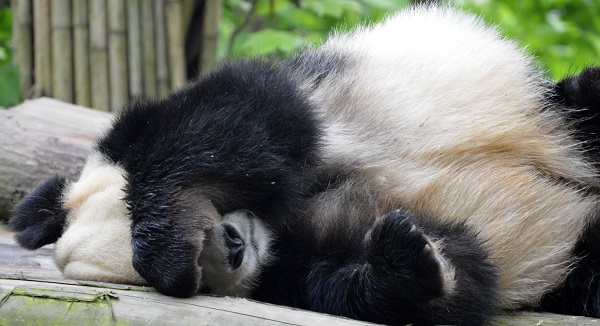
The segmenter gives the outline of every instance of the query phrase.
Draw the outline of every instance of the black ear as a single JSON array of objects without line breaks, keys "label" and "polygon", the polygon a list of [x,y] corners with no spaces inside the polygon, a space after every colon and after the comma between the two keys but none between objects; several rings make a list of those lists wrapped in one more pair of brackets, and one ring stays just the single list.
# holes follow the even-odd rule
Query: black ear
[{"label": "black ear", "polygon": [[62,207],[61,198],[66,185],[66,178],[55,176],[40,184],[35,188],[15,206],[13,213],[9,220],[9,225],[12,230],[17,231],[16,240],[22,246],[28,249],[36,249],[47,244],[56,242],[63,232],[63,227],[66,221],[67,211]]}]

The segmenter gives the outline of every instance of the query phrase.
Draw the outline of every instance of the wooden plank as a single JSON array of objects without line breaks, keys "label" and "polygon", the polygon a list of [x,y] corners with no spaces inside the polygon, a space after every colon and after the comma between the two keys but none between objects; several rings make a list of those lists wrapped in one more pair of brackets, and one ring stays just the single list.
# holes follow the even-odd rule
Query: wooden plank
[{"label": "wooden plank", "polygon": [[52,262],[52,247],[48,246],[34,251],[30,251],[17,247],[12,239],[12,233],[4,231],[0,228],[0,325],[65,324],[92,324],[167,325],[203,324],[210,325],[368,325],[368,323],[297,309],[261,303],[245,299],[201,295],[185,299],[168,297],[156,292],[153,288],[96,282],[68,280],[62,277]]},{"label": "wooden plank", "polygon": [[[38,323],[49,324],[95,324],[110,323],[134,325],[177,325],[194,324],[217,325],[350,325],[368,325],[368,323],[280,306],[265,304],[238,298],[207,296],[197,296],[185,299],[164,296],[149,289],[137,288],[128,290],[23,280],[0,279],[0,286],[5,294],[4,300],[0,305],[0,324],[34,324]],[[32,309],[22,309],[29,306]]]},{"label": "wooden plank", "polygon": [[[187,324],[222,325],[369,325],[369,323],[297,309],[267,304],[245,299],[202,295],[186,299],[168,297],[158,293],[153,288],[118,284],[64,279],[52,261],[52,244],[31,252],[17,247],[10,233],[0,224],[0,325],[94,324],[105,322],[111,324],[121,323],[131,325],[183,325]],[[579,325],[586,326],[599,325],[600,319],[533,312],[517,312],[494,317],[488,325],[507,326],[546,325]]]}]

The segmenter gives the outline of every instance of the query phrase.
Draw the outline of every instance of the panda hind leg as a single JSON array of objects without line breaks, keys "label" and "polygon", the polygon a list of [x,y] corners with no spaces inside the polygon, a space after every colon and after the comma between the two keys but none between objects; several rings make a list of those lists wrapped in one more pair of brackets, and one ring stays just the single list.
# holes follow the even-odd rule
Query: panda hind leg
[{"label": "panda hind leg", "polygon": [[[461,224],[447,224],[415,218],[408,210],[394,210],[376,220],[365,238],[364,259],[350,264],[332,260],[325,260],[314,265],[308,279],[308,292],[312,305],[310,309],[379,323],[425,325],[441,324],[482,325],[495,312],[496,294],[495,290],[497,277],[495,267],[488,262],[486,254],[474,233],[467,227]],[[331,300],[332,296],[341,299]]]},{"label": "panda hind leg", "polygon": [[574,255],[579,258],[574,268],[561,286],[543,297],[539,309],[544,311],[562,314],[594,317],[596,318],[600,317],[600,241],[600,219],[597,219],[589,224],[576,244],[574,250]]},{"label": "panda hind leg", "polygon": [[435,218],[424,216],[414,220],[418,228],[426,238],[434,244],[435,255],[441,264],[441,276],[444,281],[444,291],[443,295],[416,306],[417,316],[412,323],[416,325],[444,324],[467,325],[483,325],[493,315],[498,313],[497,289],[498,273],[497,266],[490,261],[485,247],[475,231],[463,223],[449,222],[441,222]]}]

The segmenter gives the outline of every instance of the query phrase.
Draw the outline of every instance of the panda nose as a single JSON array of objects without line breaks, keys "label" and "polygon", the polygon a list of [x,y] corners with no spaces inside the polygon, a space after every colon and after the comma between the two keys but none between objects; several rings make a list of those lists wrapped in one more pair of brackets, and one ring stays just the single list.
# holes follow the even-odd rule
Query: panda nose
[{"label": "panda nose", "polygon": [[223,224],[224,236],[224,240],[228,250],[228,261],[232,269],[237,269],[241,264],[243,260],[245,248],[245,244],[238,232],[234,227],[229,224]]}]

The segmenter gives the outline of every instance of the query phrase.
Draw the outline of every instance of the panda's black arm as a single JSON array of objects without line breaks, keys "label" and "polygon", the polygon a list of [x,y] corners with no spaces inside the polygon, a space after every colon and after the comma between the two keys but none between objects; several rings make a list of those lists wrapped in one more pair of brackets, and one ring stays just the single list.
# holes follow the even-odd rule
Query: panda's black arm
[{"label": "panda's black arm", "polygon": [[[463,225],[455,224],[434,224],[423,220],[417,228],[410,212],[398,210],[387,214],[376,222],[366,240],[365,256],[354,261],[342,260],[343,255],[336,254],[314,263],[306,277],[308,309],[386,324],[396,324],[411,323],[420,325],[441,324],[481,325],[494,313],[496,272],[489,262],[473,232]],[[429,239],[443,239],[443,251],[435,250]]]},{"label": "panda's black arm", "polygon": [[54,176],[37,185],[23,200],[16,205],[9,220],[9,226],[12,230],[17,232],[16,237],[17,242],[22,246],[28,249],[36,249],[45,245],[56,242],[62,234],[64,226],[66,222],[68,212],[62,206],[61,197],[67,185],[67,181],[64,177]]}]

